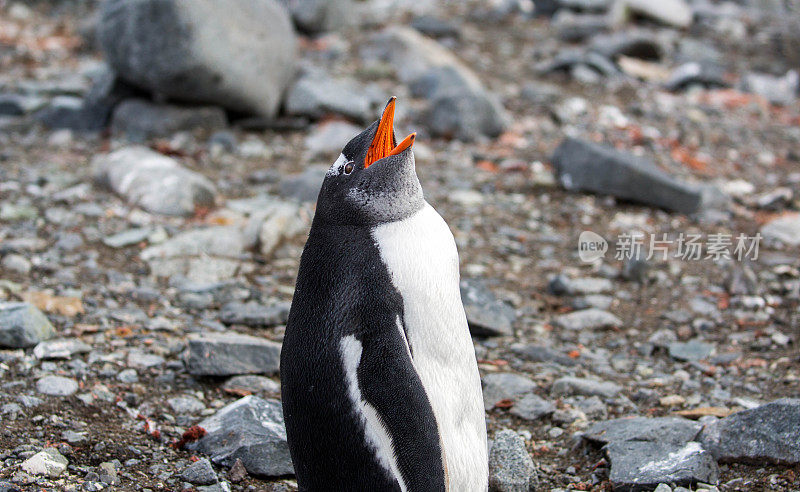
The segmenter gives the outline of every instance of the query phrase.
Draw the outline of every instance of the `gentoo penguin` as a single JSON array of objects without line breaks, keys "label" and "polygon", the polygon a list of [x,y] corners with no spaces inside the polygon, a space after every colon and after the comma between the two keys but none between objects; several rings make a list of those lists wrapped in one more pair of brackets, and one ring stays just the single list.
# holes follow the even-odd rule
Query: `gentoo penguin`
[{"label": "gentoo penguin", "polygon": [[281,354],[282,401],[288,442],[300,491],[486,491],[488,476],[486,429],[479,373],[459,289],[459,265],[455,241],[445,221],[425,200],[415,169],[413,133],[397,144],[393,129],[395,98],[390,99],[380,119],[350,141],[327,172],[319,194],[315,216],[302,256]]}]

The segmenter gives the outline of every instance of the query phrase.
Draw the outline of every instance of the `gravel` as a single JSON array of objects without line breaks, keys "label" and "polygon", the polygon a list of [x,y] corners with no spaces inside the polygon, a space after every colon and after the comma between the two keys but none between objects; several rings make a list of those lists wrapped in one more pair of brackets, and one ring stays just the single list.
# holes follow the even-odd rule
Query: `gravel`
[{"label": "gravel", "polygon": [[[793,492],[798,490],[794,401],[800,389],[796,368],[800,269],[798,244],[797,95],[789,102],[794,32],[782,2],[761,2],[756,12],[740,2],[692,2],[692,26],[679,29],[638,14],[618,19],[609,0],[557,0],[532,2],[401,2],[353,2],[344,30],[321,21],[295,52],[271,53],[247,33],[270,36],[267,21],[216,41],[218,46],[247,43],[225,62],[259,74],[250,92],[262,93],[283,68],[263,65],[284,56],[322,73],[321,82],[342,83],[379,107],[370,112],[340,103],[305,116],[264,115],[276,98],[245,101],[252,109],[233,110],[216,95],[200,102],[136,86],[97,49],[92,32],[111,31],[92,2],[5,2],[0,8],[4,35],[0,94],[0,438],[0,486],[21,490],[294,490],[295,486],[280,422],[278,356],[297,269],[322,178],[347,141],[377,117],[387,95],[398,95],[395,126],[400,137],[416,130],[415,165],[427,199],[446,220],[458,247],[464,300],[484,388],[488,436],[495,442],[505,429],[514,433],[507,449],[534,461],[537,490],[654,488]],[[465,95],[476,98],[454,114],[449,134],[434,135],[428,118],[438,100]],[[53,449],[70,461],[58,478],[28,473],[21,465],[39,452]],[[501,105],[509,124],[494,138],[475,130],[485,116],[476,110],[489,99]],[[195,56],[169,62],[170,49],[138,54],[144,70],[185,69]],[[592,170],[585,191],[564,188],[560,169],[583,163]],[[92,164],[120,154],[129,158],[116,169],[117,185],[95,180]],[[112,131],[112,114],[142,107],[141,132]],[[207,485],[191,484],[181,475],[198,460],[208,459],[217,479]],[[550,159],[565,139],[576,140],[590,158],[565,164]],[[171,109],[194,116],[210,105],[210,131],[191,119],[164,130]],[[622,320],[567,329],[557,321],[594,312]],[[608,241],[598,261],[583,262],[577,243],[588,237]],[[736,237],[761,232],[758,256],[736,257]],[[641,258],[624,257],[619,238],[634,232],[644,233]],[[698,259],[681,257],[680,238],[696,234],[704,245]],[[708,256],[711,237],[731,236],[730,258]],[[120,45],[143,48],[171,36],[166,32],[135,41],[119,28]],[[671,240],[669,255],[646,257],[650,238]],[[304,13],[325,12],[330,2],[298,1]],[[641,180],[615,189],[599,178],[633,176]],[[698,213],[663,205],[664,191],[681,206],[699,201]],[[525,480],[525,473],[500,474],[492,465],[510,489]],[[225,8],[211,33],[244,10]],[[142,0],[121,5],[185,4],[184,0]],[[219,414],[220,423],[204,438],[200,427]],[[190,78],[169,82],[175,87],[208,79]],[[177,27],[165,16],[151,26]],[[644,160],[657,173],[636,173]],[[54,127],[40,124],[47,107]],[[679,456],[690,458],[688,467],[674,467]],[[235,72],[218,73],[225,85]],[[153,159],[159,172],[143,169]]]}]

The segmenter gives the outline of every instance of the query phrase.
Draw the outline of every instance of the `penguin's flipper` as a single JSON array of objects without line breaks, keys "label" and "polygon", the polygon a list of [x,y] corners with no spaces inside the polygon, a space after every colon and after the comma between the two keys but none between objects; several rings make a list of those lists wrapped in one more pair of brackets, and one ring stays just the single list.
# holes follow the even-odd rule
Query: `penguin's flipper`
[{"label": "penguin's flipper", "polygon": [[[409,348],[401,325],[384,330],[372,330],[359,334],[360,356],[357,368],[357,383],[364,406],[368,440],[372,436],[373,443],[384,463],[392,469],[402,490],[421,491],[446,491],[446,474],[438,428],[433,410],[421,381],[413,366]],[[370,419],[370,411],[377,414]]]}]

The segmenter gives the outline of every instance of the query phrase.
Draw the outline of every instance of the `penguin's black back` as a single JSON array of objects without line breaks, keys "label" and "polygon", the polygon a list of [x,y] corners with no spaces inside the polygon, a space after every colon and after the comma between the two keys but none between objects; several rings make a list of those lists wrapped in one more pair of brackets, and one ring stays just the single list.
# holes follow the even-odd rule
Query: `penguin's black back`
[{"label": "penguin's black back", "polygon": [[366,384],[361,388],[363,400],[373,403],[392,437],[399,467],[409,490],[443,490],[445,482],[436,419],[418,376],[409,362],[408,348],[402,344],[396,321],[403,317],[403,299],[394,286],[367,227],[324,224],[315,218],[302,258],[281,356],[282,399],[290,450],[301,490],[400,490],[399,484],[380,463],[365,436],[364,425],[351,400],[340,347],[342,338],[352,334],[364,345],[364,351],[357,371],[359,382],[374,383],[373,378],[384,378],[387,384]]}]

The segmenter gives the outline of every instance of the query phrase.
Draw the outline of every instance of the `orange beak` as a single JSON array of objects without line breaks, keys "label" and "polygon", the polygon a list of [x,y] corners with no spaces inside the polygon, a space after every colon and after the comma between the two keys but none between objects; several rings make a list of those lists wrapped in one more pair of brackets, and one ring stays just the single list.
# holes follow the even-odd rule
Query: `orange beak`
[{"label": "orange beak", "polygon": [[394,112],[396,97],[393,96],[387,104],[380,119],[377,131],[373,140],[367,152],[364,164],[365,169],[378,160],[385,157],[398,154],[405,150],[413,145],[415,139],[416,133],[409,134],[400,144],[395,145],[394,131],[393,126]]}]

